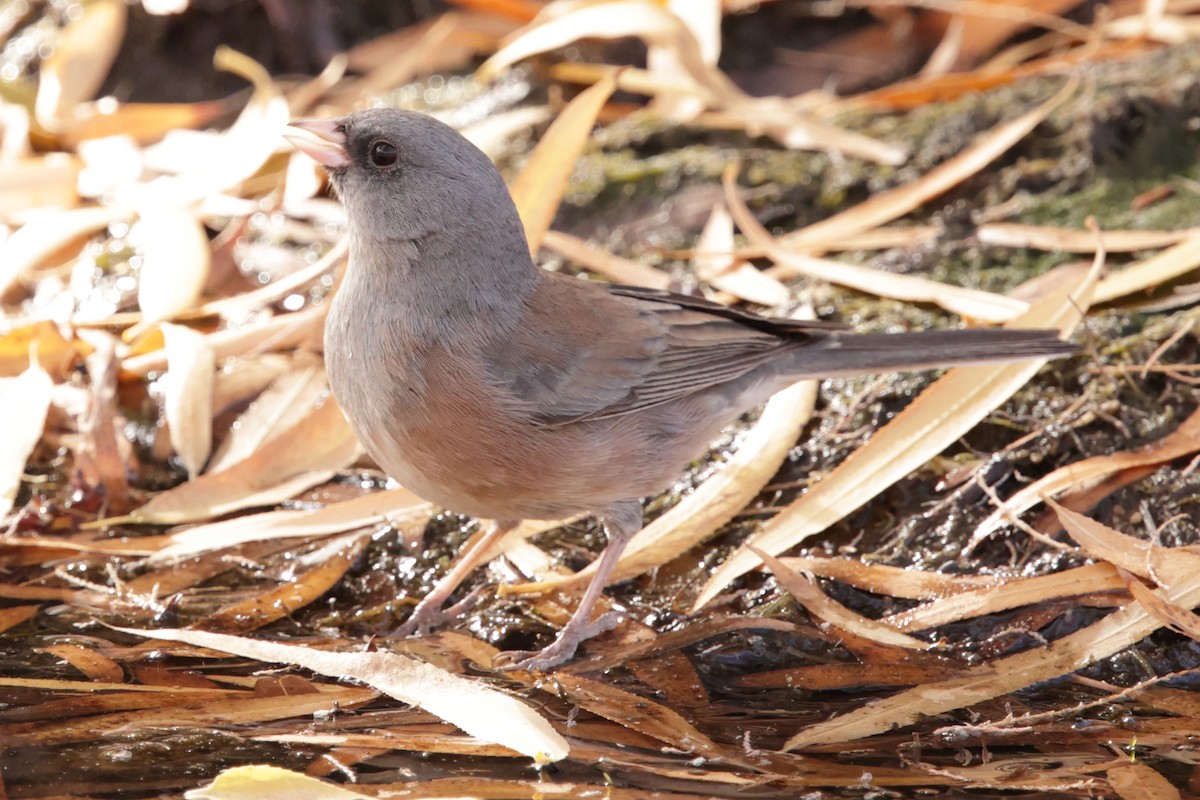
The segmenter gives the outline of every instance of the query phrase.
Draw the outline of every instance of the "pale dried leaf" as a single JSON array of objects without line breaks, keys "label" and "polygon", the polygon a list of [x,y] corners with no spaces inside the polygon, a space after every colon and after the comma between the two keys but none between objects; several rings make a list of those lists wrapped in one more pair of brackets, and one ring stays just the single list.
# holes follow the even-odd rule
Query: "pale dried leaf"
[{"label": "pale dried leaf", "polygon": [[38,123],[47,130],[57,131],[69,126],[71,114],[79,103],[92,99],[106,77],[124,38],[128,5],[122,0],[96,0],[85,5],[80,16],[66,27],[59,37],[53,54],[42,62],[34,111]]},{"label": "pale dried leaf", "polygon": [[254,87],[251,99],[231,127],[219,135],[188,133],[189,146],[181,151],[172,171],[177,172],[175,184],[181,198],[197,200],[210,194],[232,190],[259,171],[270,157],[282,146],[282,135],[290,119],[288,104],[266,70],[251,58],[221,45],[214,54],[214,65],[219,69],[232,72],[251,82]]},{"label": "pale dried leaf", "polygon": [[170,319],[194,305],[198,299],[208,277],[211,261],[211,247],[205,230],[193,211],[176,205],[166,198],[147,197],[138,207],[138,219],[130,233],[130,238],[141,245],[142,263],[139,273],[138,303],[143,315],[142,322],[126,338],[135,338],[154,324]]},{"label": "pale dried leaf", "polygon": [[494,114],[464,127],[459,132],[473,144],[494,160],[501,156],[512,153],[514,139],[519,133],[530,130],[544,123],[552,117],[552,111],[548,105],[533,105],[520,107]]},{"label": "pale dried leaf", "polygon": [[6,433],[0,440],[0,518],[7,516],[17,495],[27,461],[40,440],[51,401],[53,383],[48,373],[35,362],[17,377],[9,379],[0,379],[0,417],[6,427]]},{"label": "pale dried leaf", "polygon": [[[206,335],[218,360],[233,357],[287,349],[314,341],[318,341],[328,309],[327,304],[306,309],[302,311],[270,317],[264,321],[240,327],[223,329]],[[122,364],[123,371],[131,375],[144,375],[151,371],[163,369],[166,365],[166,353],[161,348],[126,358]]]},{"label": "pale dried leaf", "polygon": [[459,16],[448,12],[429,24],[417,39],[394,51],[393,57],[382,61],[365,76],[346,87],[345,94],[352,97],[370,97],[380,95],[410,81],[423,71],[429,69],[429,65],[438,52],[445,49],[447,42],[460,26]]},{"label": "pale dried leaf", "polygon": [[172,445],[188,472],[190,478],[195,478],[202,470],[211,452],[212,438],[212,400],[215,370],[215,360],[211,346],[203,335],[186,327],[172,324],[162,324],[167,356],[168,370],[163,380],[164,413],[168,426]]},{"label": "pale dried leaf", "polygon": [[738,100],[744,95],[721,72],[706,65],[698,43],[678,17],[656,3],[645,0],[614,0],[607,2],[569,6],[560,13],[551,13],[553,6],[527,26],[514,33],[499,50],[480,67],[477,74],[486,81],[504,69],[531,56],[566,46],[582,38],[612,39],[634,37],[642,39],[648,47],[672,52],[694,85],[689,90],[709,105]]},{"label": "pale dried leaf", "polygon": [[914,302],[930,302],[967,317],[994,322],[1004,322],[1026,311],[1029,305],[1022,301],[985,291],[955,286],[915,276],[891,273],[857,265],[826,260],[794,252],[780,244],[754,217],[737,192],[734,175],[736,166],[726,170],[724,180],[726,200],[734,220],[753,246],[761,249],[776,265],[792,274],[805,275],[875,295]]},{"label": "pale dried leaf", "polygon": [[[710,69],[716,69],[721,49],[721,9],[719,0],[668,0],[666,8],[682,22],[695,42],[701,62]],[[704,102],[692,93],[659,93],[651,104],[652,109],[668,118],[679,120],[691,119],[704,109]],[[689,77],[688,70],[681,62],[676,48],[667,48],[657,44],[650,44],[647,54],[647,67],[650,72],[669,80],[688,81]]]},{"label": "pale dried leaf", "polygon": [[512,182],[510,192],[525,228],[526,236],[531,253],[535,255],[540,248],[543,236],[550,226],[561,202],[563,194],[580,152],[588,139],[597,117],[615,88],[615,79],[609,76],[583,92],[571,101],[549,128],[520,172]]},{"label": "pale dried leaf", "polygon": [[331,398],[282,435],[264,445],[252,455],[223,472],[206,474],[158,495],[131,515],[131,519],[139,523],[172,524],[219,516],[241,508],[277,504],[305,489],[326,481],[338,470],[349,466],[357,456],[358,444],[336,403]]},{"label": "pale dried leaf", "polygon": [[264,764],[229,768],[222,771],[209,785],[184,792],[186,800],[374,800],[375,796],[351,791],[340,786],[322,781],[304,774],[269,765]]},{"label": "pale dried leaf", "polygon": [[112,207],[99,207],[67,210],[55,210],[40,212],[33,216],[0,246],[0,296],[5,293],[30,271],[74,241],[103,229],[113,222],[130,216],[130,212]]},{"label": "pale dried leaf", "polygon": [[299,422],[328,393],[328,383],[323,366],[315,364],[285,373],[275,380],[236,421],[209,464],[208,471],[219,472],[250,456],[263,444],[273,439]]},{"label": "pale dried leaf", "polygon": [[1104,561],[1141,578],[1158,580],[1159,576],[1153,574],[1151,562],[1156,546],[1151,542],[1127,535],[1062,506],[1047,497],[1047,503],[1055,512],[1064,528],[1088,556],[1098,561]]},{"label": "pale dried leaf", "polygon": [[78,176],[78,191],[81,196],[89,198],[101,198],[108,194],[116,192],[119,188],[138,180],[143,173],[142,151],[132,137],[121,135],[88,140],[80,143],[77,149],[83,164]]},{"label": "pale dried leaf", "polygon": [[466,679],[429,664],[402,655],[378,651],[336,652],[192,630],[163,629],[152,630],[117,629],[129,634],[170,641],[178,641],[256,660],[291,664],[340,680],[357,680],[401,701],[426,710],[482,740],[504,745],[542,763],[557,761],[567,757],[568,743],[540,716],[519,700],[489,687],[481,681]]},{"label": "pale dried leaf", "polygon": [[951,189],[978,172],[1022,140],[1075,90],[1073,82],[1048,101],[1018,118],[998,126],[984,136],[982,140],[934,168],[917,180],[887,191],[874,194],[867,200],[851,208],[781,238],[780,243],[787,249],[812,255],[828,250],[826,242],[869,230],[901,217],[927,201]]},{"label": "pale dried leaf", "polygon": [[[774,518],[748,543],[774,555],[825,529],[940,453],[1020,388],[1039,370],[1045,358],[1015,363],[957,368],[946,373],[820,482]],[[1069,335],[1090,305],[1091,293],[1103,262],[1098,255],[1091,271],[1073,286],[1049,295],[1012,323],[1014,327],[1042,328],[1053,327]],[[759,559],[744,545],[719,567],[702,590],[693,607],[698,609],[714,598],[729,582],[759,564]]]},{"label": "pale dried leaf", "polygon": [[1200,233],[1191,235],[1163,252],[1107,276],[1097,285],[1095,303],[1107,302],[1135,293],[1151,290],[1163,284],[1168,283],[1200,266]]},{"label": "pale dried leaf", "polygon": [[0,215],[6,218],[24,216],[30,209],[67,208],[78,205],[81,196],[77,188],[81,171],[80,160],[62,153],[52,153],[40,158],[25,158],[4,165],[0,172]]},{"label": "pale dried leaf", "polygon": [[252,542],[279,538],[312,537],[369,527],[387,525],[394,528],[423,527],[434,510],[430,504],[404,488],[367,494],[361,497],[332,504],[316,510],[283,510],[243,516],[199,526],[171,534],[166,545],[148,559],[148,563],[160,563]]},{"label": "pale dried leaf", "polygon": [[542,246],[580,265],[617,283],[667,290],[671,285],[670,275],[638,262],[617,256],[605,249],[591,245],[582,240],[559,231],[547,230],[543,235]]},{"label": "pale dried leaf", "polygon": [[696,243],[692,266],[698,278],[721,290],[747,301],[771,307],[785,303],[790,295],[787,288],[777,280],[766,275],[734,255],[734,233],[733,220],[724,204],[718,204],[714,208]]},{"label": "pale dried leaf", "polygon": [[1096,593],[1119,592],[1124,588],[1124,582],[1111,564],[1102,563],[1066,570],[1048,575],[1002,581],[997,585],[964,592],[927,603],[883,618],[881,622],[902,631],[918,631],[1019,607],[1069,597]]},{"label": "pale dried leaf", "polygon": [[1056,252],[1094,253],[1101,244],[1107,253],[1128,252],[1156,249],[1176,244],[1200,232],[1193,228],[1177,230],[1105,230],[1098,234],[1091,231],[1010,223],[990,223],[978,227],[974,235],[982,243],[997,246],[1017,248],[1028,248]]}]

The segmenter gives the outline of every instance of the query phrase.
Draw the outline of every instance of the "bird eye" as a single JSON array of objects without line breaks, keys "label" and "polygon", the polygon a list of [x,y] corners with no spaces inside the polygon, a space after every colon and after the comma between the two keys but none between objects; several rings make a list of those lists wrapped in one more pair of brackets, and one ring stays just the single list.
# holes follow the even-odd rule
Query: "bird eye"
[{"label": "bird eye", "polygon": [[367,154],[369,163],[374,167],[379,168],[387,168],[396,164],[398,160],[399,156],[398,148],[393,144],[384,140],[376,140],[369,145]]}]

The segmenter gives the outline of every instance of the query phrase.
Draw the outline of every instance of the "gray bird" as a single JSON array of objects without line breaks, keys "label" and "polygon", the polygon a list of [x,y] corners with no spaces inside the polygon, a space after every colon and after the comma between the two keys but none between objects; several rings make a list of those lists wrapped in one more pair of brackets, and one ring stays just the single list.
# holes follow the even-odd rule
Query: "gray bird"
[{"label": "gray bird", "polygon": [[800,379],[1067,355],[1075,349],[1048,330],[943,330],[896,334],[853,334],[826,323],[764,318],[689,296],[583,280],[538,269],[530,258],[521,221],[500,175],[485,155],[449,126],[416,112],[377,108],[333,120],[292,123],[317,138],[289,136],[297,147],[325,166],[348,214],[350,263],[329,311],[325,335],[326,364],[333,391],[364,448],[391,477],[420,496],[449,510],[495,521],[478,545],[422,600],[399,633],[425,632],[442,618],[442,606],[490,546],[522,519],[558,519],[585,512],[600,516],[609,540],[594,576],[572,617],[552,644],[540,652],[509,654],[510,667],[545,670],[570,659],[581,642],[613,626],[610,614],[592,622],[591,612],[624,546],[643,524],[640,499],[669,487],[730,421]]}]

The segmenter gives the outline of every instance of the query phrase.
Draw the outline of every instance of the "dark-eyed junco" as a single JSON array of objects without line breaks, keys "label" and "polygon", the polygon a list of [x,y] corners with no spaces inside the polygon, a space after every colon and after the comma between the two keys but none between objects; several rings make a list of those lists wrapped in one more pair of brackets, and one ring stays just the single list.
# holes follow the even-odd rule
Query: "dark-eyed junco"
[{"label": "dark-eyed junco", "polygon": [[291,137],[297,147],[325,166],[349,216],[350,264],[329,312],[324,344],[332,389],[365,449],[389,475],[424,498],[455,512],[496,520],[489,533],[418,606],[402,632],[427,631],[454,589],[496,539],[522,519],[559,519],[586,511],[601,517],[610,542],[575,613],[550,647],[517,660],[511,666],[546,669],[570,659],[581,642],[612,625],[589,616],[623,547],[642,524],[641,498],[665,489],[735,417],[798,379],[1065,355],[1075,350],[1048,330],[943,330],[896,334],[853,334],[826,323],[763,318],[689,296],[583,280],[541,270],[530,259],[522,225],[502,178],[485,155],[453,129],[423,114],[379,108],[332,120],[293,123],[317,138]]}]

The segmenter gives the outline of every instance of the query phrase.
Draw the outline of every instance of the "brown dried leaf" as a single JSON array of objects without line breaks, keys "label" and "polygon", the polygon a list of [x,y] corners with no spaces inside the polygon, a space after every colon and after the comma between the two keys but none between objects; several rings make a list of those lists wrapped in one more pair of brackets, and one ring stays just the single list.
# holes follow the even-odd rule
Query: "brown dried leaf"
[{"label": "brown dried leaf", "polygon": [[50,321],[42,321],[10,330],[0,336],[0,378],[16,376],[27,369],[31,363],[30,354],[36,352],[37,360],[52,377],[61,379],[68,368],[75,363],[79,356],[90,349],[85,343],[65,339],[58,326]]},{"label": "brown dried leaf", "polygon": [[[310,716],[319,713],[328,713],[337,708],[352,709],[372,701],[379,695],[373,690],[354,687],[328,687],[319,694],[257,698],[249,691],[232,698],[226,690],[210,690],[210,698],[184,705],[172,705],[104,714],[104,726],[97,726],[95,718],[69,719],[48,723],[44,721],[0,725],[0,734],[10,746],[47,746],[102,740],[113,730],[123,730],[132,733],[139,731],[176,730],[189,727],[204,729],[233,725],[252,725],[271,720]],[[171,694],[197,692],[196,688],[182,690],[177,686],[152,687]],[[115,688],[126,690],[134,689],[132,685],[117,684]],[[97,691],[113,684],[91,684]],[[195,636],[218,636],[193,632]],[[134,634],[145,634],[140,631],[128,631]]]},{"label": "brown dried leaf", "polygon": [[278,503],[309,487],[327,481],[337,470],[348,466],[357,456],[358,444],[336,403],[331,398],[285,433],[263,446],[252,455],[223,472],[206,474],[160,494],[129,516],[133,522],[152,524],[172,524],[219,516],[241,508]]},{"label": "brown dried leaf", "polygon": [[3,632],[24,622],[36,616],[41,607],[37,605],[26,605],[22,606],[13,606],[4,608],[0,608],[0,632]]},{"label": "brown dried leaf", "polygon": [[[1162,626],[1162,622],[1136,601],[1084,628],[1047,645],[979,665],[954,678],[918,686],[808,728],[789,739],[784,748],[790,750],[825,743],[852,741],[913,723],[920,718],[976,704],[1082,668],[1134,644]],[[1151,546],[1156,566],[1156,575],[1162,582],[1159,597],[1184,609],[1200,605],[1200,556],[1183,548],[1169,549]],[[1083,531],[1095,538],[1120,542],[1120,548],[1146,547],[1146,543],[1122,534],[1095,521],[1063,509],[1056,509],[1069,532]]]},{"label": "brown dried leaf", "polygon": [[[718,759],[730,758],[731,750],[715,743],[676,712],[642,697],[594,680],[559,670],[553,677],[559,691],[573,702],[593,713],[658,740],[681,751]],[[738,761],[736,753],[733,760]]]},{"label": "brown dried leaf", "polygon": [[296,559],[311,568],[278,586],[248,599],[223,607],[200,623],[198,627],[222,633],[244,633],[261,627],[291,614],[321,597],[338,583],[361,553],[368,540],[368,536],[357,534],[336,540],[315,552]]},{"label": "brown dried leaf", "polygon": [[900,633],[894,628],[880,622],[861,616],[830,598],[816,586],[812,580],[790,569],[778,559],[756,548],[749,549],[760,558],[786,591],[804,608],[827,623],[857,636],[886,645],[916,650],[928,650],[931,644]]},{"label": "brown dried leaf", "polygon": [[1160,773],[1144,763],[1131,762],[1108,770],[1105,776],[1113,790],[1124,800],[1180,800],[1181,796],[1180,791]]},{"label": "brown dried leaf", "polygon": [[1084,490],[1097,485],[1119,472],[1168,462],[1200,450],[1200,411],[1196,411],[1179,425],[1172,433],[1144,447],[1090,458],[1059,468],[1019,490],[981,523],[972,535],[967,546],[968,552],[985,538],[1005,526],[1008,522],[1044,500],[1070,490]]},{"label": "brown dried leaf", "polygon": [[118,663],[94,649],[75,644],[66,643],[46,646],[37,649],[62,659],[94,681],[112,684],[122,683],[125,679],[125,672]]}]

